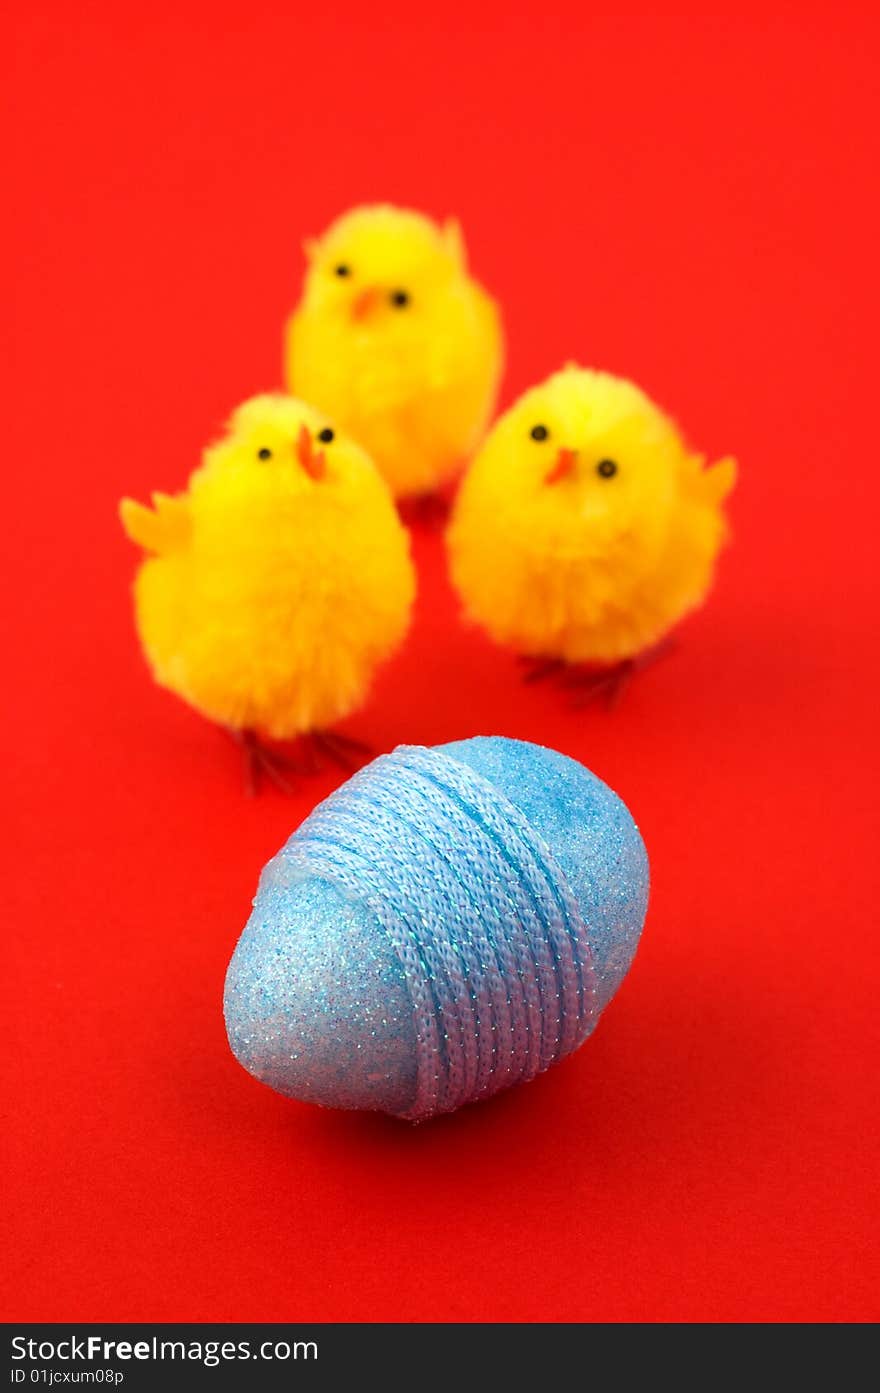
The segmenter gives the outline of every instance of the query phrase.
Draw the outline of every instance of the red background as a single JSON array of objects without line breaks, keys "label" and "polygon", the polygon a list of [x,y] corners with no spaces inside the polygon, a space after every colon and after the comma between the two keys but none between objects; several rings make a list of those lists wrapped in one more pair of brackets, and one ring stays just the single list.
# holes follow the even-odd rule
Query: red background
[{"label": "red background", "polygon": [[[876,253],[874,63],[878,22],[845,4],[661,16],[650,8],[440,5],[394,12],[343,2],[298,14],[287,4],[126,7],[22,2],[1,79],[14,136],[3,220],[16,314],[3,429],[4,707],[5,1074],[15,1102],[2,1139],[10,1169],[7,1314],[16,1318],[413,1319],[864,1319],[877,1315],[876,864],[871,766],[877,731],[876,313],[867,296]],[[236,754],[226,738],[151,684],[133,638],[128,590],[136,559],[114,517],[118,495],[179,487],[231,406],[279,380],[279,331],[302,272],[298,242],[349,204],[379,196],[463,218],[474,266],[504,303],[510,346],[505,401],[571,356],[631,375],[674,411],[707,454],[737,453],[742,477],[731,508],[735,533],[710,604],[683,629],[678,653],[641,677],[618,710],[572,711],[554,690],[522,686],[514,662],[459,625],[435,534],[416,538],[421,587],[413,634],[349,729],[379,749],[495,731],[552,744],[588,763],[630,802],[651,853],[655,888],[641,953],[593,1042],[537,1084],[422,1128],[290,1104],[250,1080],[227,1051],[220,1010],[223,974],[262,865],[334,779],[319,776],[294,797],[243,798]]]}]

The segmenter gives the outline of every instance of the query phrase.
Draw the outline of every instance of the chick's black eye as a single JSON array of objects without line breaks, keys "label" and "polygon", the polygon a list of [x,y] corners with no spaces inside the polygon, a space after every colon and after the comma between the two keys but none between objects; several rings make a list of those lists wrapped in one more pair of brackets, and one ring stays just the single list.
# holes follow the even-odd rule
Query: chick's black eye
[{"label": "chick's black eye", "polygon": [[318,439],[327,445],[333,441],[335,433],[331,428],[327,427],[321,430],[318,435]]},{"label": "chick's black eye", "polygon": [[406,307],[410,302],[410,296],[408,292],[404,290],[397,290],[391,294],[391,302],[395,307],[400,308]]},{"label": "chick's black eye", "polygon": [[530,433],[532,439],[536,441],[545,441],[548,437],[549,433],[547,428],[542,424],[538,424],[533,426]]},{"label": "chick's black eye", "polygon": [[597,473],[603,478],[607,479],[613,477],[618,471],[618,466],[616,462],[610,459],[603,459],[597,465]]},{"label": "chick's black eye", "polygon": [[270,459],[272,456],[272,450],[266,447],[264,447],[259,449],[258,454],[258,458],[264,461]]},{"label": "chick's black eye", "polygon": [[337,264],[334,269],[335,274],[339,277],[347,277],[351,275],[351,267],[345,263]]}]

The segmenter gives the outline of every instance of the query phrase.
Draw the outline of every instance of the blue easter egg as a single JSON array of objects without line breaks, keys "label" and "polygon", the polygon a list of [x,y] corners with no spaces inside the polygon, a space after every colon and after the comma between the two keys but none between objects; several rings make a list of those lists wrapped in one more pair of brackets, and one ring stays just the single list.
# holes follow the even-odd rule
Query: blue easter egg
[{"label": "blue easter egg", "polygon": [[551,749],[501,737],[480,737],[436,747],[403,746],[367,766],[316,808],[264,869],[251,915],[227,969],[224,1008],[230,1045],[239,1062],[254,1076],[285,1095],[333,1107],[378,1110],[418,1121],[535,1076],[576,1049],[592,1031],[632,961],[646,913],[649,876],[645,846],[624,803],[581,764]]}]

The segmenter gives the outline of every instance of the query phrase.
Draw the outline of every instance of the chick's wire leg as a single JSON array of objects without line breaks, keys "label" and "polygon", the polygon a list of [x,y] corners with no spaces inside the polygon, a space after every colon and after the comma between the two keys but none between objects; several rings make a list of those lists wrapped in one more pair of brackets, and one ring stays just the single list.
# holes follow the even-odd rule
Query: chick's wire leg
[{"label": "chick's wire leg", "polygon": [[322,756],[347,772],[353,771],[372,759],[374,753],[368,745],[353,738],[334,731],[314,731],[309,737],[301,737],[310,743],[320,768]]},{"label": "chick's wire leg", "polygon": [[286,756],[264,744],[253,730],[234,730],[229,732],[242,750],[244,771],[245,792],[249,796],[255,796],[259,793],[261,784],[264,776],[282,792],[289,795],[293,794],[294,788],[283,772],[294,767],[292,761]]},{"label": "chick's wire leg", "polygon": [[675,647],[674,638],[667,637],[637,656],[604,668],[597,668],[581,666],[568,666],[561,677],[562,685],[575,691],[573,704],[577,710],[603,697],[608,708],[616,708],[634,676],[661,658],[668,655]]},{"label": "chick's wire leg", "polygon": [[561,677],[562,685],[575,691],[572,704],[576,709],[580,709],[598,700],[603,698],[607,707],[612,708],[618,705],[633,676],[634,660],[628,659],[605,669],[572,669]]},{"label": "chick's wire leg", "polygon": [[553,677],[557,677],[561,675],[566,665],[562,659],[557,658],[535,657],[524,655],[520,655],[517,660],[523,669],[522,680],[525,684],[532,684]]}]

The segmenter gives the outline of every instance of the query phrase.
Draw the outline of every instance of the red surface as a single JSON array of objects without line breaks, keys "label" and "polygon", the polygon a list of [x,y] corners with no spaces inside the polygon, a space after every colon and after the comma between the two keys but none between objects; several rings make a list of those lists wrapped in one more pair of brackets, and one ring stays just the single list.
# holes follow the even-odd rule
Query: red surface
[{"label": "red surface", "polygon": [[[878,231],[868,193],[875,176],[874,19],[845,4],[671,17],[533,4],[502,17],[449,3],[379,19],[373,6],[148,7],[45,4],[22,4],[0,84],[16,130],[3,219],[16,313],[3,433],[4,772],[6,779],[3,1069],[15,1101],[2,1138],[9,1163],[5,1313],[18,1318],[859,1319],[877,1316],[876,854],[871,757],[877,748],[876,306],[866,303]],[[521,686],[514,663],[458,624],[436,536],[418,538],[421,595],[412,637],[350,729],[379,748],[496,731],[552,744],[587,762],[631,803],[651,852],[655,887],[642,951],[596,1037],[576,1058],[532,1086],[421,1129],[287,1103],[249,1079],[227,1052],[220,1011],[222,976],[262,864],[334,780],[319,777],[296,798],[243,799],[235,753],[224,737],[151,685],[133,639],[127,590],[135,559],[114,518],[118,495],[180,486],[214,428],[237,400],[279,381],[279,329],[300,277],[299,240],[349,203],[379,195],[463,218],[475,267],[504,302],[511,347],[505,399],[572,356],[630,374],[678,414],[701,449],[740,456],[734,539],[710,605],[682,631],[679,653],[642,676],[618,711],[572,712],[553,690]]]}]

